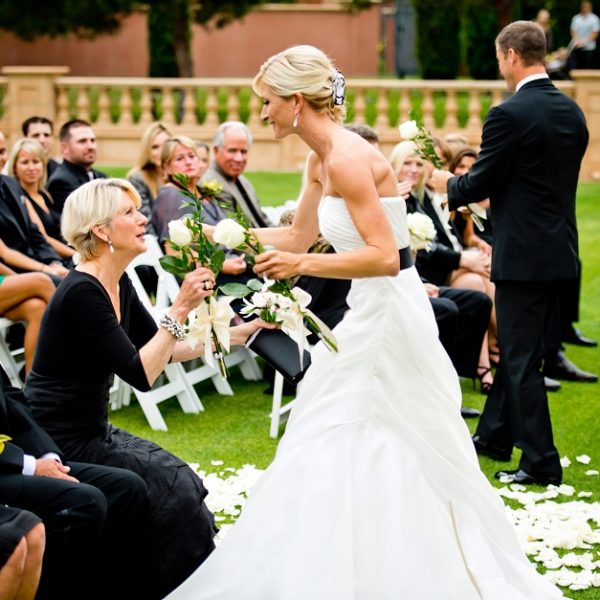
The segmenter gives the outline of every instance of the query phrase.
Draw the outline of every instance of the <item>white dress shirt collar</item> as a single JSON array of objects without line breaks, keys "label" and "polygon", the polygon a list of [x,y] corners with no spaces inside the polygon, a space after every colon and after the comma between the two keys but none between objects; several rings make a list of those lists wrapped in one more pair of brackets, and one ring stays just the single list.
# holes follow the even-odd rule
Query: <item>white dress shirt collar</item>
[{"label": "white dress shirt collar", "polygon": [[516,86],[516,92],[517,92],[526,84],[533,81],[541,79],[548,79],[549,77],[547,73],[538,73],[526,77],[520,81],[519,82]]}]

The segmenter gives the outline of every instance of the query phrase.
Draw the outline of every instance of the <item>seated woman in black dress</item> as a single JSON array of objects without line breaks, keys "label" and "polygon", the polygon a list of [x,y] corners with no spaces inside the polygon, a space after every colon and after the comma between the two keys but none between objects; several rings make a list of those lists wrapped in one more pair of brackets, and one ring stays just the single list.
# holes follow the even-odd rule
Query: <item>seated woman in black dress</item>
[{"label": "seated woman in black dress", "polygon": [[34,600],[40,579],[45,542],[45,532],[43,523],[36,515],[26,510],[0,505],[0,597],[4,600]]},{"label": "seated woman in black dress", "polygon": [[[184,461],[151,442],[114,427],[107,420],[110,384],[114,373],[136,388],[147,391],[169,362],[188,360],[203,355],[202,343],[193,348],[183,340],[182,327],[190,311],[212,292],[215,277],[209,269],[199,268],[185,277],[178,295],[159,328],[140,302],[125,271],[131,260],[145,251],[144,231],[147,220],[139,211],[140,197],[127,180],[99,179],[85,184],[68,197],[62,215],[62,236],[81,254],[81,262],[64,280],[49,305],[43,320],[33,367],[27,379],[26,395],[37,420],[73,460],[126,468],[138,473],[146,482],[150,497],[150,553],[155,561],[148,566],[148,573],[157,576],[156,597],[163,597],[185,579],[214,549],[213,538],[216,532],[213,517],[203,501],[207,493],[200,479]],[[230,329],[232,345],[243,344],[252,333],[265,324],[253,321]]]},{"label": "seated woman in black dress", "polygon": [[54,203],[49,193],[44,188],[46,181],[46,155],[41,145],[34,139],[24,138],[17,141],[12,147],[9,162],[9,172],[19,182],[30,218],[44,236],[49,245],[58,253],[66,267],[72,267],[71,259],[76,252],[64,243],[60,230],[60,213],[56,211]]}]

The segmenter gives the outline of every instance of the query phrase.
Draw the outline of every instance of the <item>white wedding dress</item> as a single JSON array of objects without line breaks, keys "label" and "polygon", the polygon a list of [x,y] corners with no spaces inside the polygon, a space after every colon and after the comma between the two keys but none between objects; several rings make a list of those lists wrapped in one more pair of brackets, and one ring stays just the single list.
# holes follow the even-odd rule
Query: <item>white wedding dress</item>
[{"label": "white wedding dress", "polygon": [[[274,461],[251,491],[242,515],[207,561],[167,598],[175,600],[544,600],[563,597],[561,592],[536,572],[521,550],[500,498],[481,472],[468,429],[460,415],[461,393],[457,375],[438,338],[436,323],[424,288],[414,268],[407,268],[396,276],[354,280],[348,299],[350,310],[335,330],[340,353],[331,353],[321,344],[317,345]],[[321,231],[340,253],[365,245],[352,223],[343,198],[323,197],[319,209]],[[382,198],[400,248],[408,245],[405,202],[402,198]]]}]

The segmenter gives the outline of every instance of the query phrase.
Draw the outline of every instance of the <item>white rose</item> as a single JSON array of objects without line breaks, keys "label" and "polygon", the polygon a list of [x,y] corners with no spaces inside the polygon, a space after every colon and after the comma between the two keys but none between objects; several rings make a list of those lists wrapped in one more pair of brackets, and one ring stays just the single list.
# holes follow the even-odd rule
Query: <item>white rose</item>
[{"label": "white rose", "polygon": [[399,132],[402,139],[408,140],[412,140],[416,138],[419,134],[419,129],[415,120],[406,121],[399,126]]},{"label": "white rose", "polygon": [[409,213],[407,216],[407,222],[411,240],[411,248],[416,251],[421,249],[430,250],[430,242],[436,237],[436,231],[433,222],[428,216],[421,213]]},{"label": "white rose", "polygon": [[186,220],[173,220],[168,223],[169,238],[172,242],[181,247],[189,245],[192,241],[192,234],[186,224]]},{"label": "white rose", "polygon": [[213,236],[215,242],[223,245],[230,249],[238,248],[245,240],[245,232],[243,227],[233,219],[224,219],[216,225]]}]

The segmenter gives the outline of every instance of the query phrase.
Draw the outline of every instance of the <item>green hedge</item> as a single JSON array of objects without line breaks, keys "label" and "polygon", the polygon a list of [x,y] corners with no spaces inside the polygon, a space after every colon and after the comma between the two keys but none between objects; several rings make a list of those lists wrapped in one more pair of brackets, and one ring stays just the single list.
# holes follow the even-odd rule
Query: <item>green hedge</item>
[{"label": "green hedge", "polygon": [[417,57],[420,64],[421,76],[425,79],[455,79],[458,75],[460,63],[460,17],[458,3],[454,0],[413,0],[416,12],[417,38]]}]

